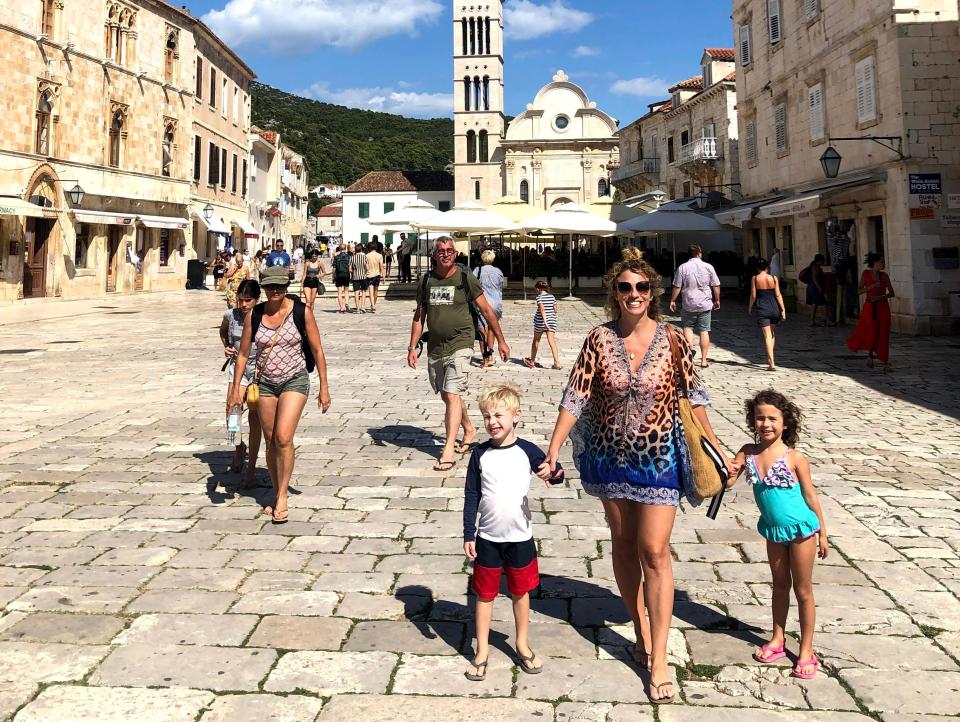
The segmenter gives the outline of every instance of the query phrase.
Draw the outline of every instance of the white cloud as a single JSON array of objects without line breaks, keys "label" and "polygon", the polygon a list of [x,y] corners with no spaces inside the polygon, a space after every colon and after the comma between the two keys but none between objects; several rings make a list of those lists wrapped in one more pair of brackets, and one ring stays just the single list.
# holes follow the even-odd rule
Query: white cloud
[{"label": "white cloud", "polygon": [[300,94],[306,97],[338,105],[419,118],[448,117],[452,115],[454,99],[452,94],[407,92],[387,87],[359,88],[331,88],[328,83],[323,82],[315,84]]},{"label": "white cloud", "polygon": [[209,11],[202,19],[228,44],[235,47],[250,46],[263,47],[273,52],[292,54],[307,53],[319,45],[355,49],[387,36],[400,34],[415,35],[418,24],[434,21],[443,14],[445,6],[437,0],[353,0],[346,2],[335,0],[229,0],[222,9]]},{"label": "white cloud", "polygon": [[591,46],[580,45],[575,48],[572,54],[574,58],[587,57],[592,57],[600,55],[601,52],[599,48],[589,47]]},{"label": "white cloud", "polygon": [[563,0],[556,0],[540,5],[530,0],[508,0],[504,7],[506,29],[505,33],[508,38],[518,40],[528,40],[559,32],[577,32],[593,21],[593,15],[587,12],[568,7]]},{"label": "white cloud", "polygon": [[621,79],[614,82],[610,88],[611,92],[618,95],[632,95],[645,98],[649,97],[662,96],[667,93],[668,85],[664,80],[656,77],[638,77],[630,79]]}]

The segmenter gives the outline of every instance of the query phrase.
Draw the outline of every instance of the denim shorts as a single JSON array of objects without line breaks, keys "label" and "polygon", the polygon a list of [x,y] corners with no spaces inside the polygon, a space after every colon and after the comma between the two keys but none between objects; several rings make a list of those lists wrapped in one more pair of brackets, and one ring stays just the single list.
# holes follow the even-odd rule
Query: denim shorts
[{"label": "denim shorts", "polygon": [[270,382],[262,379],[259,381],[260,393],[262,397],[272,397],[279,398],[283,393],[290,392],[299,393],[309,397],[310,385],[309,373],[304,369],[283,382]]},{"label": "denim shorts", "polygon": [[695,334],[711,331],[712,310],[702,311],[691,311],[681,310],[681,320],[683,328],[692,328]]}]

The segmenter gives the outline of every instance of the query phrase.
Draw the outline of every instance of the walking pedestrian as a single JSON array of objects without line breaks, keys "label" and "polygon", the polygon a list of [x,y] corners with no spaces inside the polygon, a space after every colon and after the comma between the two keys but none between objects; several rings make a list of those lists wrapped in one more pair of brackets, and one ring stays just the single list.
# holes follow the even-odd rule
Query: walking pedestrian
[{"label": "walking pedestrian", "polygon": [[412,283],[411,257],[413,249],[413,245],[408,238],[406,234],[401,234],[401,243],[399,253],[400,260],[399,267],[400,283]]},{"label": "walking pedestrian", "polygon": [[369,284],[367,272],[367,257],[362,244],[356,244],[355,250],[350,260],[350,275],[356,310],[358,313],[366,313],[365,307]]},{"label": "walking pedestrian", "polygon": [[267,262],[268,267],[281,267],[289,269],[292,263],[290,256],[284,249],[284,242],[278,239],[275,243],[273,252],[270,253]]},{"label": "walking pedestrian", "polygon": [[[768,665],[786,657],[785,632],[792,588],[797,599],[801,635],[799,654],[791,676],[806,680],[813,679],[820,665],[813,649],[813,638],[816,622],[816,611],[813,590],[813,570],[816,558],[826,559],[829,549],[825,520],[812,482],[809,461],[795,448],[801,428],[802,416],[798,407],[772,388],[759,393],[745,403],[747,428],[754,435],[755,443],[743,446],[733,462],[738,475],[745,470],[760,512],[757,530],[766,541],[768,561],[772,576],[772,606],[773,630],[771,640],[754,650],[753,660]],[[727,486],[732,486],[735,481],[732,477]]]},{"label": "walking pedestrian", "polygon": [[818,308],[824,308],[825,323],[828,318],[827,301],[825,288],[826,276],[821,267],[826,260],[823,254],[817,253],[807,268],[802,271],[797,279],[806,284],[806,304],[812,308],[811,315],[811,326],[817,325],[816,320]]},{"label": "walking pedestrian", "polygon": [[288,519],[288,490],[294,467],[294,436],[306,403],[310,388],[309,373],[316,367],[319,380],[318,406],[325,414],[330,407],[330,399],[325,358],[317,325],[313,313],[295,297],[286,296],[290,278],[285,267],[270,267],[263,275],[263,289],[267,298],[266,302],[259,304],[246,317],[232,385],[228,393],[227,409],[243,402],[242,376],[252,345],[256,345],[256,373],[260,394],[257,410],[266,444],[266,458],[275,495],[274,501],[263,509],[276,525],[286,523]]},{"label": "walking pedestrian", "polygon": [[[612,321],[596,327],[588,334],[565,391],[546,459],[554,471],[565,439],[574,436],[574,459],[585,492],[601,498],[611,531],[613,567],[618,587],[636,634],[635,661],[650,670],[649,697],[656,703],[672,701],[676,693],[667,657],[667,643],[673,610],[674,592],[670,538],[681,493],[693,501],[694,486],[691,472],[684,460],[688,453],[680,421],[679,395],[685,395],[715,448],[721,449],[705,412],[710,396],[695,370],[693,352],[684,335],[661,320],[658,300],[660,277],[635,248],[628,248],[604,279],[608,289],[607,312]],[[673,363],[673,344],[680,350],[680,365]],[[728,470],[734,466],[720,453]]]},{"label": "walking pedestrian", "polygon": [[[476,429],[470,420],[464,397],[468,389],[468,373],[477,332],[473,314],[482,314],[497,340],[502,361],[509,359],[509,348],[495,313],[488,302],[476,277],[454,263],[456,252],[453,241],[448,235],[435,239],[432,257],[436,262],[436,269],[425,276],[418,289],[416,310],[413,317],[407,359],[408,367],[416,369],[418,356],[417,348],[426,324],[429,329],[427,342],[429,379],[434,393],[440,394],[445,404],[445,444],[433,470],[447,472],[455,466],[454,453],[465,454],[475,446]],[[463,438],[457,444],[457,431],[463,429]]]},{"label": "walking pedestrian", "polygon": [[395,253],[390,246],[386,246],[383,254],[384,258],[385,268],[385,278],[389,279]]},{"label": "walking pedestrian", "polygon": [[848,348],[853,352],[866,350],[868,353],[867,366],[873,369],[875,356],[883,365],[885,371],[889,369],[889,344],[891,325],[891,313],[888,299],[896,297],[888,275],[885,271],[885,258],[878,253],[870,252],[865,257],[866,268],[862,273],[859,286],[859,293],[865,295],[865,301],[856,328],[847,341]]},{"label": "walking pedestrian", "polygon": [[342,244],[337,247],[337,253],[333,260],[333,265],[334,281],[337,292],[337,298],[339,307],[338,312],[342,314],[347,312],[349,308],[349,298],[350,278],[351,256],[346,250],[345,246]]},{"label": "walking pedestrian", "polygon": [[383,255],[379,252],[379,242],[371,242],[368,247],[368,251],[366,255],[366,268],[368,279],[368,289],[371,306],[371,312],[375,314],[377,306],[379,286],[386,273]]},{"label": "walking pedestrian", "polygon": [[324,270],[321,262],[319,258],[319,252],[315,249],[311,251],[308,262],[304,264],[302,276],[300,280],[305,304],[312,313],[320,284],[320,278],[323,274]]},{"label": "walking pedestrian", "polygon": [[224,272],[225,288],[225,296],[228,309],[232,309],[236,307],[237,303],[238,289],[243,282],[249,278],[249,272],[242,251],[237,250],[230,261],[227,265]]},{"label": "walking pedestrian", "polygon": [[540,280],[535,285],[538,294],[535,300],[536,308],[533,320],[533,339],[531,347],[531,355],[523,360],[524,365],[530,368],[535,368],[539,344],[543,335],[546,334],[547,341],[553,356],[553,369],[557,370],[561,369],[556,339],[556,335],[558,327],[556,298],[550,292],[550,287],[546,281]]},{"label": "walking pedestrian", "polygon": [[[259,301],[262,289],[256,280],[248,279],[242,282],[238,289],[237,303],[235,307],[225,312],[219,331],[227,363],[224,368],[229,370],[231,380],[234,376],[234,367],[240,351],[245,319]],[[262,433],[256,409],[248,408],[249,443],[249,456],[244,467],[244,459],[248,447],[240,437],[240,443],[235,447],[233,460],[229,469],[233,474],[242,472],[241,489],[247,489],[253,486]],[[246,388],[253,378],[256,360],[256,344],[252,341],[242,374],[241,397],[245,399]]]},{"label": "walking pedestrian", "polygon": [[712,312],[720,309],[720,282],[714,267],[702,260],[702,249],[697,244],[691,244],[688,248],[690,259],[679,266],[673,278],[673,288],[669,307],[672,313],[676,311],[676,301],[679,296],[682,300],[681,320],[684,336],[692,347],[695,334],[699,336],[699,343],[701,355],[701,368],[707,368],[710,343],[710,336]]},{"label": "walking pedestrian", "polygon": [[756,311],[758,324],[764,341],[769,371],[776,370],[774,353],[775,343],[775,330],[781,320],[786,320],[786,312],[779,286],[779,279],[769,272],[769,263],[764,259],[758,259],[757,265],[758,273],[751,279],[751,292],[748,307],[748,315]]},{"label": "walking pedestrian", "polygon": [[[496,259],[496,253],[491,249],[486,249],[481,254],[481,261],[483,265],[474,270],[487,300],[498,320],[502,319],[503,305],[503,292],[505,284],[505,279],[502,271],[493,264]],[[493,331],[487,324],[482,314],[478,319],[481,330],[485,334],[486,344],[489,349],[494,349],[495,337]],[[493,365],[495,360],[492,354],[483,359],[481,367],[485,368]]]},{"label": "walking pedestrian", "polygon": [[544,462],[546,456],[537,446],[517,436],[516,430],[521,414],[519,388],[506,384],[489,387],[479,398],[479,405],[490,439],[473,450],[465,479],[463,518],[463,550],[473,564],[471,586],[476,593],[475,614],[476,651],[465,678],[479,683],[485,679],[489,653],[489,638],[494,602],[499,592],[501,574],[505,571],[515,619],[515,649],[518,666],[527,674],[540,674],[543,665],[529,645],[530,591],[539,586],[539,571],[528,500],[531,475],[536,475],[549,486],[550,470]]}]

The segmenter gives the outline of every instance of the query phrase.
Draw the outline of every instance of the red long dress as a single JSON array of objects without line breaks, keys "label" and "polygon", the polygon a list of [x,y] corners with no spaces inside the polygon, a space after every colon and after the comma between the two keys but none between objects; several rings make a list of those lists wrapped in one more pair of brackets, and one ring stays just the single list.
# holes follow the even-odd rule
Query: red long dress
[{"label": "red long dress", "polygon": [[864,270],[861,279],[861,286],[866,289],[866,299],[857,325],[853,333],[847,339],[848,348],[852,351],[869,351],[874,353],[880,362],[888,364],[891,321],[890,307],[885,295],[890,283],[886,273],[880,272],[876,278],[871,270]]}]

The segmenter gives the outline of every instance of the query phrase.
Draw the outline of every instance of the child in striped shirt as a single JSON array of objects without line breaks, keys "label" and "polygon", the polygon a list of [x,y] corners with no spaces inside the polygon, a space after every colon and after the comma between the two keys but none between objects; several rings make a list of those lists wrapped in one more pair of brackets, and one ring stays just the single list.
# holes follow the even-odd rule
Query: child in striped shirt
[{"label": "child in striped shirt", "polygon": [[553,356],[553,369],[557,370],[561,369],[559,361],[558,349],[555,336],[557,331],[557,314],[556,299],[549,291],[549,285],[544,281],[538,281],[535,287],[538,292],[536,299],[537,308],[533,319],[534,333],[531,349],[531,355],[523,359],[523,364],[530,368],[535,368],[539,344],[542,337],[545,333]]}]

